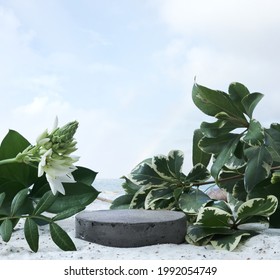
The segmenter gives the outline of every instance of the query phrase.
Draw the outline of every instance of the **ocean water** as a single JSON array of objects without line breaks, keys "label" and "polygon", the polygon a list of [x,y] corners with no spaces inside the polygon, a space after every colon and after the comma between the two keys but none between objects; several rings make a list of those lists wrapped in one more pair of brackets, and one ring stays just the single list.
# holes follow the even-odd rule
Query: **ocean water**
[{"label": "ocean water", "polygon": [[123,193],[122,185],[125,180],[123,179],[99,179],[97,177],[93,183],[93,187],[97,190],[101,192],[108,192],[119,193]]}]

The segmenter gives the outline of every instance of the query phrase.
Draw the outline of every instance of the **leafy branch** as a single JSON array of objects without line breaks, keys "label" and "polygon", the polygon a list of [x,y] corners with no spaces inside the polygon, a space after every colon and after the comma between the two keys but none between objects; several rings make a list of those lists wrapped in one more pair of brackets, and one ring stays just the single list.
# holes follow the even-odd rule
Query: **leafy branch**
[{"label": "leafy branch", "polygon": [[[280,124],[273,124],[268,128],[264,128],[253,116],[254,110],[259,102],[263,98],[263,94],[256,92],[251,93],[242,83],[231,83],[227,93],[217,90],[213,90],[195,83],[192,90],[192,98],[194,103],[203,113],[214,118],[214,122],[202,122],[199,129],[195,130],[193,136],[192,170],[186,175],[182,172],[184,154],[180,151],[171,151],[167,156],[161,155],[152,157],[141,162],[126,177],[123,186],[125,194],[113,201],[111,208],[116,209],[125,208],[166,209],[186,212],[189,223],[186,241],[192,244],[201,245],[211,243],[214,247],[232,250],[237,246],[242,239],[257,233],[260,228],[275,227],[280,227],[280,209],[278,205],[280,194]],[[201,187],[211,184],[215,185],[228,193],[228,201],[212,200]],[[246,216],[242,214],[245,208]]]}]

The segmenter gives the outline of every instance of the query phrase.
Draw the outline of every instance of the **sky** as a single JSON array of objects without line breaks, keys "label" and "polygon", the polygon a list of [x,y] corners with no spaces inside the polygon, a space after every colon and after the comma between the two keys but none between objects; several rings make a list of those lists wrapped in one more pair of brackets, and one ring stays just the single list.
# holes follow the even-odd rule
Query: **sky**
[{"label": "sky", "polygon": [[118,178],[129,173],[140,161],[158,154],[165,154],[174,149],[182,150],[185,154],[184,173],[188,172],[192,166],[191,160],[193,131],[204,121],[210,119],[201,113],[192,102],[191,93],[194,81],[209,88],[227,91],[229,84],[236,81],[245,84],[251,92],[260,92],[265,95],[255,112],[255,118],[267,126],[272,122],[279,122],[279,115],[280,31],[279,2],[272,0],[135,0],[47,0],[0,0],[0,80],[1,116],[0,136],[2,141],[9,129],[16,130],[34,144],[38,135],[47,128],[51,129],[57,115],[60,126],[77,119],[79,126],[76,136],[78,149],[75,154],[81,157],[78,164],[98,172],[98,178]]}]

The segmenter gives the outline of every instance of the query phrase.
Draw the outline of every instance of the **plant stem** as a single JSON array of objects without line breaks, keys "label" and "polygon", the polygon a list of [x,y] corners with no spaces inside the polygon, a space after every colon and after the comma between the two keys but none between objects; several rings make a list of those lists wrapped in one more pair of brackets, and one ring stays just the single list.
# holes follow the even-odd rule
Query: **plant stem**
[{"label": "plant stem", "polygon": [[6,159],[0,160],[0,165],[3,165],[11,163],[18,163],[18,160],[15,158],[9,158],[11,159]]},{"label": "plant stem", "polygon": [[28,215],[24,215],[22,216],[18,216],[6,217],[2,217],[1,216],[0,221],[2,221],[6,219],[11,219],[9,220],[15,219],[19,219],[30,218],[37,219],[49,222],[51,221],[51,218],[44,216],[40,216]]},{"label": "plant stem", "polygon": [[[194,186],[199,186],[212,184],[216,184],[225,182],[237,179],[242,179],[244,178],[244,174],[239,174],[241,175],[236,175],[231,177],[225,178],[215,181],[215,180],[194,184]],[[275,170],[280,169],[280,166],[275,166],[271,168],[271,171]]]}]

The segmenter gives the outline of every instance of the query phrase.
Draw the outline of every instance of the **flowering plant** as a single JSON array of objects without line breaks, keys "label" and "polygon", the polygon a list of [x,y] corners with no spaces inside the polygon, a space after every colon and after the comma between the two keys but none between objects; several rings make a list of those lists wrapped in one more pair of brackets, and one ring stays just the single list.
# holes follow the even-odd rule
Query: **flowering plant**
[{"label": "flowering plant", "polygon": [[92,185],[97,173],[87,168],[73,165],[78,161],[78,157],[71,154],[77,150],[74,135],[78,127],[78,121],[71,122],[61,127],[57,126],[58,122],[56,117],[55,125],[51,131],[45,130],[37,139],[35,145],[30,144],[24,137],[14,130],[10,130],[4,138],[0,147],[0,234],[4,242],[8,242],[12,235],[14,229],[20,220],[24,218],[24,232],[25,238],[32,251],[37,252],[39,248],[39,226],[45,225],[49,225],[51,237],[55,244],[64,251],[76,250],[74,243],[69,236],[57,223],[57,221],[68,218],[85,209],[85,207],[96,199],[99,193]]}]

